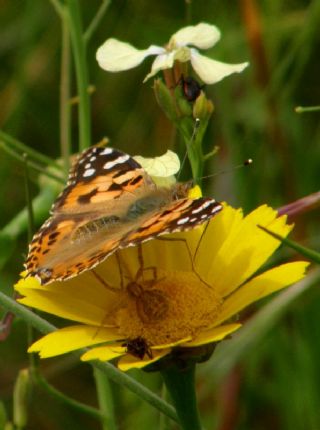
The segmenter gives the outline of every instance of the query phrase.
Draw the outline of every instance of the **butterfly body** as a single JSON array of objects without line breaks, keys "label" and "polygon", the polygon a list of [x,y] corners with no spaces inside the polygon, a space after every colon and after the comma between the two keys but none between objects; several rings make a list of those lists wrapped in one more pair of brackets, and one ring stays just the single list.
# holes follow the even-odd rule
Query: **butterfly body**
[{"label": "butterfly body", "polygon": [[54,281],[68,279],[96,266],[116,250],[140,243],[166,233],[191,229],[209,219],[222,209],[222,205],[210,198],[189,199],[187,195],[191,184],[176,184],[170,188],[158,187],[144,169],[130,156],[113,148],[94,146],[83,152],[71,168],[67,185],[51,208],[51,216],[35,235],[29,247],[29,253],[25,265],[29,276],[36,276],[43,285]]}]

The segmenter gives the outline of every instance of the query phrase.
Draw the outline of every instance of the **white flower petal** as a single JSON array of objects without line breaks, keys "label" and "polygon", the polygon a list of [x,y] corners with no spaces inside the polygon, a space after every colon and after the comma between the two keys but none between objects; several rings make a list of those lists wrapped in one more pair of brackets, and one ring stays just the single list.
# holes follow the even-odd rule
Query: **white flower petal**
[{"label": "white flower petal", "polygon": [[219,40],[221,35],[219,30],[216,26],[205,23],[200,23],[195,26],[188,26],[183,28],[174,34],[170,39],[169,46],[175,46],[175,45],[179,47],[188,45],[192,45],[197,47],[201,49],[207,49],[213,46]]},{"label": "white flower petal", "polygon": [[168,69],[172,68],[173,67],[175,51],[171,51],[173,52],[168,52],[158,55],[155,59],[152,65],[151,71],[145,78],[143,82],[147,80],[152,77],[161,70]]},{"label": "white flower petal", "polygon": [[146,170],[148,174],[154,177],[160,177],[165,178],[170,177],[178,172],[180,168],[180,162],[177,154],[172,151],[168,150],[166,153],[161,156],[156,157],[152,158],[147,158],[140,156],[134,156],[133,158]]},{"label": "white flower petal", "polygon": [[225,63],[211,59],[205,56],[200,55],[197,50],[191,48],[191,63],[193,68],[198,75],[204,83],[209,84],[213,84],[218,82],[224,78],[234,73],[240,73],[248,66],[248,62],[237,64],[231,64]]},{"label": "white flower petal", "polygon": [[103,45],[99,47],[96,54],[96,58],[101,68],[111,72],[116,72],[130,69],[137,66],[148,56],[161,54],[165,52],[164,48],[158,47],[153,45],[144,50],[139,50],[127,43],[121,42],[116,39],[110,38]]}]

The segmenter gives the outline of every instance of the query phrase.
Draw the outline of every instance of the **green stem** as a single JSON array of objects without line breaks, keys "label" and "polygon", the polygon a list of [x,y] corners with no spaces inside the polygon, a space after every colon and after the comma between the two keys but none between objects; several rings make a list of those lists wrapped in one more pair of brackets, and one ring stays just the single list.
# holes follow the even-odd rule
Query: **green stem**
[{"label": "green stem", "polygon": [[73,51],[79,101],[78,121],[79,133],[79,150],[82,151],[91,145],[91,132],[90,109],[90,97],[88,91],[89,84],[88,77],[88,73],[86,61],[86,46],[82,34],[82,23],[80,13],[80,8],[78,0],[67,0],[68,10],[67,16]]},{"label": "green stem", "polygon": [[56,11],[58,15],[62,18],[63,18],[64,13],[64,9],[59,0],[51,0],[49,1],[53,4],[52,5]]},{"label": "green stem", "polygon": [[316,252],[311,249],[304,247],[299,244],[284,237],[274,232],[263,226],[259,225],[257,225],[260,229],[264,231],[276,239],[280,241],[285,245],[293,249],[307,258],[318,264],[320,264],[320,253]]},{"label": "green stem", "polygon": [[91,416],[94,418],[102,420],[106,418],[105,417],[102,412],[93,407],[86,405],[71,398],[67,396],[48,383],[44,377],[40,374],[37,371],[32,374],[34,381],[51,395],[55,398],[71,407],[76,410]]},{"label": "green stem", "polygon": [[94,367],[94,376],[96,385],[99,407],[104,416],[103,425],[103,430],[116,430],[117,426],[116,425],[114,413],[114,405],[110,383],[108,377],[100,370]]},{"label": "green stem", "polygon": [[[123,372],[114,367],[113,365],[107,362],[100,362],[98,361],[91,364],[96,368],[102,371],[113,381],[118,384],[127,388],[139,397],[175,421],[179,420],[178,419],[173,407],[156,395],[151,391]],[[39,331],[44,334],[46,334],[56,330],[56,327],[46,321],[30,310],[16,302],[1,292],[0,293],[0,305],[16,314],[29,323]],[[87,351],[83,349],[74,353],[78,357]]]},{"label": "green stem", "polygon": [[18,150],[21,154],[26,153],[29,157],[33,158],[37,161],[46,165],[54,165],[61,168],[56,162],[56,161],[45,155],[29,147],[23,143],[4,132],[0,129],[0,140],[2,140],[4,145],[13,152],[17,152],[13,150]]},{"label": "green stem", "polygon": [[39,331],[46,334],[55,331],[56,327],[45,320],[27,308],[21,305],[11,298],[6,295],[0,291],[0,305],[6,309],[12,312],[16,315],[20,317],[25,321],[30,324]]},{"label": "green stem", "polygon": [[102,3],[99,8],[96,14],[85,32],[83,37],[86,44],[87,43],[88,43],[93,34],[99,25],[103,17],[111,2],[111,0],[102,0]]},{"label": "green stem", "polygon": [[320,110],[320,106],[309,106],[307,107],[299,106],[295,108],[295,112],[301,114],[299,113],[314,112],[319,112]]},{"label": "green stem", "polygon": [[28,213],[28,242],[31,242],[34,231],[34,216],[32,202],[30,188],[29,176],[28,165],[28,158],[27,154],[24,154],[24,159],[25,165],[24,163],[25,171],[25,187],[26,201],[26,205]]},{"label": "green stem", "polygon": [[[40,166],[34,162],[28,159],[28,163],[29,167],[34,169],[40,173],[41,173],[57,181],[64,184],[65,182],[62,178],[54,174],[48,170]],[[0,148],[1,148],[7,153],[14,158],[24,163],[25,161],[25,156],[23,155],[18,154],[15,150],[10,149],[5,143],[0,141]]]},{"label": "green stem", "polygon": [[62,21],[62,43],[61,66],[60,91],[60,141],[61,153],[64,163],[65,173],[67,174],[69,170],[71,147],[71,118],[70,95],[70,37],[67,19],[66,21],[65,17]]},{"label": "green stem", "polygon": [[197,405],[195,387],[195,363],[190,364],[185,368],[181,369],[177,366],[172,366],[161,371],[162,376],[169,392],[177,412],[181,427],[184,430],[201,430],[201,424]]},{"label": "green stem", "polygon": [[184,140],[186,147],[191,168],[192,174],[193,179],[198,183],[203,175],[203,163],[202,142],[203,134],[201,134],[201,139],[198,138],[199,128],[189,119],[179,121],[178,128]]}]

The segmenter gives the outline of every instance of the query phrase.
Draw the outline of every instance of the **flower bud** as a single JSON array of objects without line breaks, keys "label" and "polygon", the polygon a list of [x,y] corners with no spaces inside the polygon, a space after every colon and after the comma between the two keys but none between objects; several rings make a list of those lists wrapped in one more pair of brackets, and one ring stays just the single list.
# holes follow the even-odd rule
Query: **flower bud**
[{"label": "flower bud", "polygon": [[23,428],[27,425],[28,409],[28,399],[30,384],[30,375],[28,369],[22,369],[19,373],[15,383],[13,397],[13,422],[17,428]]},{"label": "flower bud", "polygon": [[206,98],[206,96],[202,90],[201,93],[197,98],[193,106],[193,116],[194,118],[198,118],[203,121],[208,121],[209,118],[214,110],[214,106],[212,102]]},{"label": "flower bud", "polygon": [[174,101],[170,92],[170,91],[162,81],[161,79],[155,79],[154,84],[154,90],[157,102],[166,115],[171,121],[175,122],[177,119],[177,115]]}]

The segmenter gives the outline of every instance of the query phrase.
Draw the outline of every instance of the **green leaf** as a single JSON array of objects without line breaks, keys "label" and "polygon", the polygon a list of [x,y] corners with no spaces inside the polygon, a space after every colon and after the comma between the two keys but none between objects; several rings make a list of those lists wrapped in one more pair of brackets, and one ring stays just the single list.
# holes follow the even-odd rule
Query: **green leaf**
[{"label": "green leaf", "polygon": [[302,255],[316,263],[320,264],[320,254],[308,248],[302,246],[297,243],[279,235],[279,234],[273,232],[265,227],[258,225],[258,227],[273,237],[277,239],[287,246],[293,249]]}]

